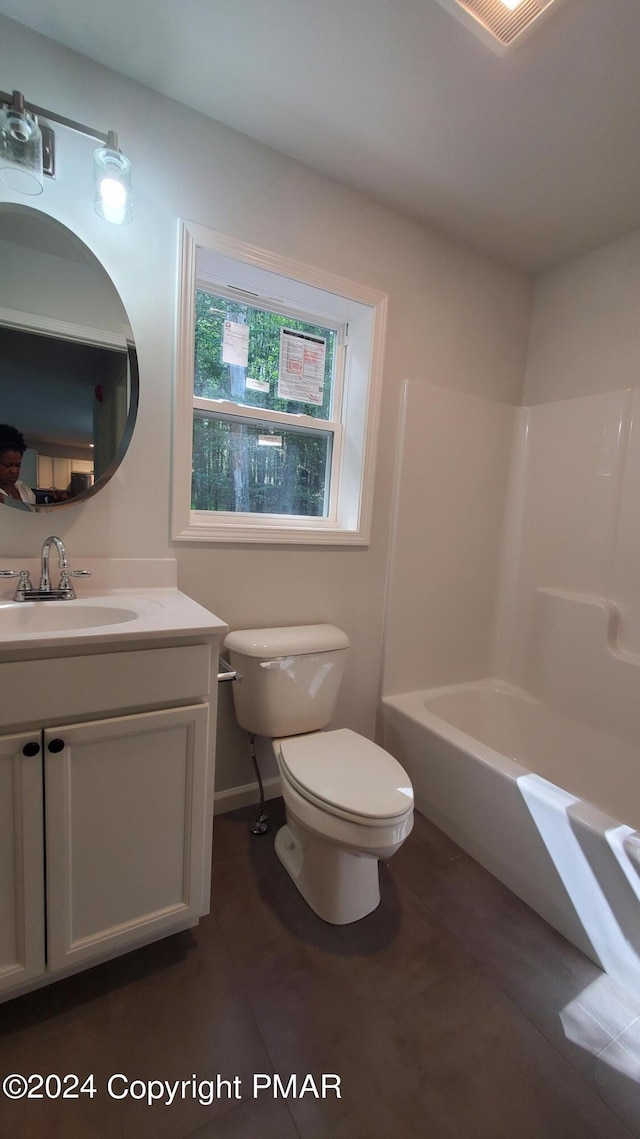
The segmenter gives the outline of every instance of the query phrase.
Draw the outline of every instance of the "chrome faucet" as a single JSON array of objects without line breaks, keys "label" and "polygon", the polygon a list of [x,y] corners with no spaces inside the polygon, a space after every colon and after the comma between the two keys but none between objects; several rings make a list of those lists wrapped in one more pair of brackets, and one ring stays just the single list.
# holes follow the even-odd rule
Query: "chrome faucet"
[{"label": "chrome faucet", "polygon": [[55,546],[58,553],[58,560],[61,577],[64,572],[69,570],[69,563],[67,557],[66,550],[62,541],[59,537],[53,535],[46,538],[43,544],[41,554],[41,574],[39,586],[39,591],[44,592],[51,591],[51,582],[49,572],[49,558],[51,546]]},{"label": "chrome faucet", "polygon": [[[46,538],[43,544],[41,554],[41,576],[38,590],[26,591],[23,600],[72,600],[76,598],[75,590],[70,580],[71,577],[79,577],[90,576],[91,570],[71,570],[64,544],[58,536],[53,535]],[[57,550],[60,577],[57,589],[52,589],[49,571],[49,556],[52,545]]]},{"label": "chrome faucet", "polygon": [[[72,600],[76,598],[75,590],[70,580],[71,577],[90,576],[91,570],[71,570],[63,541],[58,537],[53,535],[46,538],[43,544],[41,554],[41,575],[38,589],[33,589],[28,570],[0,570],[0,577],[18,577],[19,581],[14,597],[14,601]],[[57,550],[60,578],[57,589],[52,588],[49,567],[49,558],[52,545]]]}]

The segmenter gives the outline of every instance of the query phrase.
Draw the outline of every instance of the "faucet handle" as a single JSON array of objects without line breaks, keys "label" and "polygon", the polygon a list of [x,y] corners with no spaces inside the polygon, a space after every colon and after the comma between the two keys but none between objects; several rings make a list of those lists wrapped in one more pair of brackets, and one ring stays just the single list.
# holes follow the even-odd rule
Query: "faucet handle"
[{"label": "faucet handle", "polygon": [[14,600],[24,600],[24,592],[34,590],[31,581],[29,571],[25,570],[0,570],[0,578],[6,578],[19,577],[18,585],[14,596]]},{"label": "faucet handle", "polygon": [[80,569],[78,570],[73,570],[66,568],[61,571],[59,586],[59,590],[70,590],[73,588],[69,579],[72,577],[79,577],[90,576],[92,571]]},{"label": "faucet handle", "polygon": [[23,589],[32,589],[29,571],[25,570],[0,570],[0,578],[8,578],[19,577],[20,580],[18,588]]}]

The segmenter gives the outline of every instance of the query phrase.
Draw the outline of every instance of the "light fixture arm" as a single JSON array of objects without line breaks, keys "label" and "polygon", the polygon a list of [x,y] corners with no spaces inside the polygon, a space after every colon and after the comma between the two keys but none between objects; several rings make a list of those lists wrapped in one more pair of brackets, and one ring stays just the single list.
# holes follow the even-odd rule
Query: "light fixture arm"
[{"label": "light fixture arm", "polygon": [[25,101],[21,92],[15,91],[11,94],[0,91],[0,104],[29,112],[48,121],[51,121],[68,128],[87,137],[101,142],[111,149],[117,150],[117,135],[114,131],[102,132],[39,106]]}]

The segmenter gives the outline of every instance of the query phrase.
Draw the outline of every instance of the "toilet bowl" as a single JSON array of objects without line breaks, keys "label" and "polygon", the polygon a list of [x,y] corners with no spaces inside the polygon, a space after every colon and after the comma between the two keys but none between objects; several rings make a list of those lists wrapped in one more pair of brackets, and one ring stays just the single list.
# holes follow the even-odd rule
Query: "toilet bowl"
[{"label": "toilet bowl", "polygon": [[276,835],[275,852],[308,904],[321,918],[335,925],[357,921],[376,908],[380,901],[378,859],[391,857],[410,833],[413,825],[413,792],[408,775],[389,753],[350,729],[323,731],[331,718],[343,673],[348,640],[346,634],[332,625],[312,625],[232,632],[224,642],[240,681],[233,688],[236,717],[241,728],[270,740],[278,767],[288,822]]},{"label": "toilet bowl", "polygon": [[413,825],[413,793],[404,769],[384,750],[348,728],[273,741],[288,823],[277,832],[275,846],[277,855],[310,907],[324,920],[333,924],[351,924],[374,910],[380,902],[378,860],[391,858],[410,833]]}]

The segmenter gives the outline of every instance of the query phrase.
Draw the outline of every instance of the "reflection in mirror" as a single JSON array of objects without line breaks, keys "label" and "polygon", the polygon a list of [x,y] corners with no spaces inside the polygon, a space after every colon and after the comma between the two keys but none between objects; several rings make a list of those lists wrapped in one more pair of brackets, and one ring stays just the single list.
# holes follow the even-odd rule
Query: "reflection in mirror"
[{"label": "reflection in mirror", "polygon": [[111,478],[126,452],[134,426],[138,400],[138,376],[136,352],[126,311],[107,273],[84,243],[62,224],[29,207],[0,202],[0,423],[12,425],[24,436],[26,447],[18,480],[33,492],[28,501],[0,491],[0,504],[35,511],[78,502],[94,495]]}]

